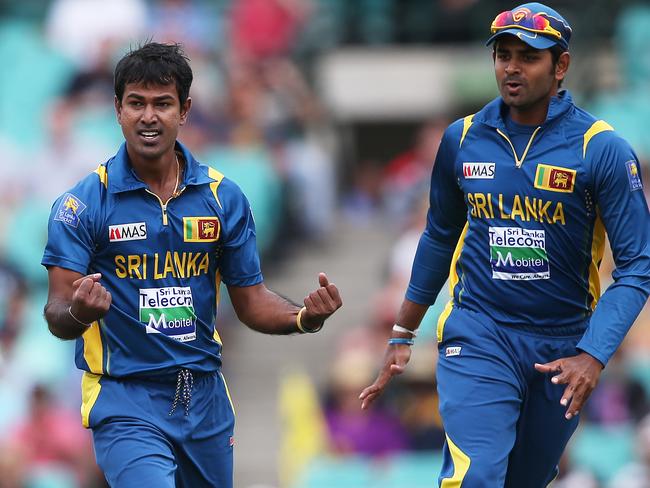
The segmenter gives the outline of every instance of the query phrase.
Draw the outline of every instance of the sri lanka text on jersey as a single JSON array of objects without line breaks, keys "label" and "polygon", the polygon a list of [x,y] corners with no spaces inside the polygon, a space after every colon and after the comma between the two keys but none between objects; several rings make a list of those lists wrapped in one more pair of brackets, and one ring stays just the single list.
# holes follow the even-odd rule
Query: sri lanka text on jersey
[{"label": "sri lanka text on jersey", "polygon": [[188,278],[208,273],[210,260],[208,252],[188,252],[166,251],[164,257],[158,253],[151,254],[119,255],[115,255],[115,270],[117,277],[124,278],[145,280],[151,277],[155,279],[163,279],[168,277],[177,278]]},{"label": "sri lanka text on jersey", "polygon": [[545,200],[535,197],[523,196],[516,194],[511,198],[500,193],[496,195],[489,193],[467,193],[467,199],[471,207],[471,216],[480,218],[493,219],[498,218],[506,220],[519,220],[523,222],[534,221],[552,224],[558,223],[565,225],[565,216],[562,202]]}]

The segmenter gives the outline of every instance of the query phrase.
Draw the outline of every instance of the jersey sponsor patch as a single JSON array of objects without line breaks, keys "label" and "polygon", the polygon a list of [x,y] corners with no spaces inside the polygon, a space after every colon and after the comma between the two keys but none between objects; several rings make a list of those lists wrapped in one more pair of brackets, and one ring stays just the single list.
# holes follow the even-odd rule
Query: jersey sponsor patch
[{"label": "jersey sponsor patch", "polygon": [[495,175],[495,163],[491,162],[463,162],[463,174],[465,179],[493,179]]},{"label": "jersey sponsor patch", "polygon": [[641,190],[643,188],[639,169],[638,164],[635,160],[631,160],[625,163],[627,171],[631,191]]},{"label": "jersey sponsor patch", "polygon": [[550,191],[563,192],[569,193],[573,192],[576,178],[576,170],[549,165],[539,163],[537,167],[534,185],[537,188]]},{"label": "jersey sponsor patch", "polygon": [[449,357],[458,356],[461,354],[462,346],[450,346],[445,349],[445,357]]},{"label": "jersey sponsor patch", "polygon": [[529,230],[517,227],[489,227],[490,260],[493,279],[508,280],[527,280],[550,279],[549,261],[546,251],[545,230]]},{"label": "jersey sponsor patch", "polygon": [[146,222],[139,222],[135,223],[131,223],[115,225],[109,225],[109,241],[112,242],[138,240],[143,240],[147,238]]},{"label": "jersey sponsor patch", "polygon": [[184,242],[214,242],[219,239],[220,231],[220,223],[218,217],[184,217],[183,220],[184,238]]},{"label": "jersey sponsor patch", "polygon": [[80,221],[79,216],[87,207],[78,197],[70,193],[66,193],[61,201],[54,217],[54,220],[60,221],[72,227],[77,228]]},{"label": "jersey sponsor patch", "polygon": [[196,316],[193,304],[192,292],[190,287],[165,287],[163,288],[148,288],[139,290],[139,313],[140,321],[146,324],[146,333],[151,334],[161,333],[180,342],[196,340]]}]

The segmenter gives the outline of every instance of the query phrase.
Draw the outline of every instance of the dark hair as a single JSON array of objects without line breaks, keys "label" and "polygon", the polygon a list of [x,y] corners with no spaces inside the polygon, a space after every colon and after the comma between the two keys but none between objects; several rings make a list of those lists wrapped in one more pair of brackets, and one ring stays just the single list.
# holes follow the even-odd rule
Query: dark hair
[{"label": "dark hair", "polygon": [[152,42],[148,42],[126,54],[118,63],[115,69],[114,82],[115,95],[121,102],[126,84],[133,83],[168,85],[174,83],[176,87],[181,105],[183,105],[189,96],[189,92],[193,77],[192,71],[189,65],[189,59],[185,54],[180,44],[163,44]]}]

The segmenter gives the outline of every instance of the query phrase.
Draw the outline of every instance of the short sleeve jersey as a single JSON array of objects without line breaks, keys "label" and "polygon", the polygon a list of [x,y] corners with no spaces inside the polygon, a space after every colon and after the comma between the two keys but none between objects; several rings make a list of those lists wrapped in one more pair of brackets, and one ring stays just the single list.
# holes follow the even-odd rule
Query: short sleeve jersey
[{"label": "short sleeve jersey", "polygon": [[252,286],[263,281],[256,245],[255,226],[248,201],[237,185],[215,170],[199,163],[181,143],[175,147],[186,163],[178,195],[163,203],[133,171],[124,143],[115,156],[56,200],[52,208],[48,226],[48,239],[42,262],[45,267],[56,266],[85,274],[102,273],[101,284],[112,294],[112,304],[107,314],[89,327],[76,343],[76,366],[92,373],[116,376],[168,374],[182,367],[201,372],[215,371],[221,364],[221,340],[216,328],[220,283],[236,286]]}]

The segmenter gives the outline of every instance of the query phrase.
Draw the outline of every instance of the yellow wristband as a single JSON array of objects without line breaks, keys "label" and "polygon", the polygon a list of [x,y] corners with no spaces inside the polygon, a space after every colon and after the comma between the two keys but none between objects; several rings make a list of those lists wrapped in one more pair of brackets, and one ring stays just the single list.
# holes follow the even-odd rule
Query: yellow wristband
[{"label": "yellow wristband", "polygon": [[306,307],[302,307],[298,313],[296,319],[296,323],[298,330],[302,333],[315,333],[319,331],[322,327],[322,325],[319,327],[315,329],[308,329],[304,328],[301,322],[301,318],[302,314],[306,309]]}]

